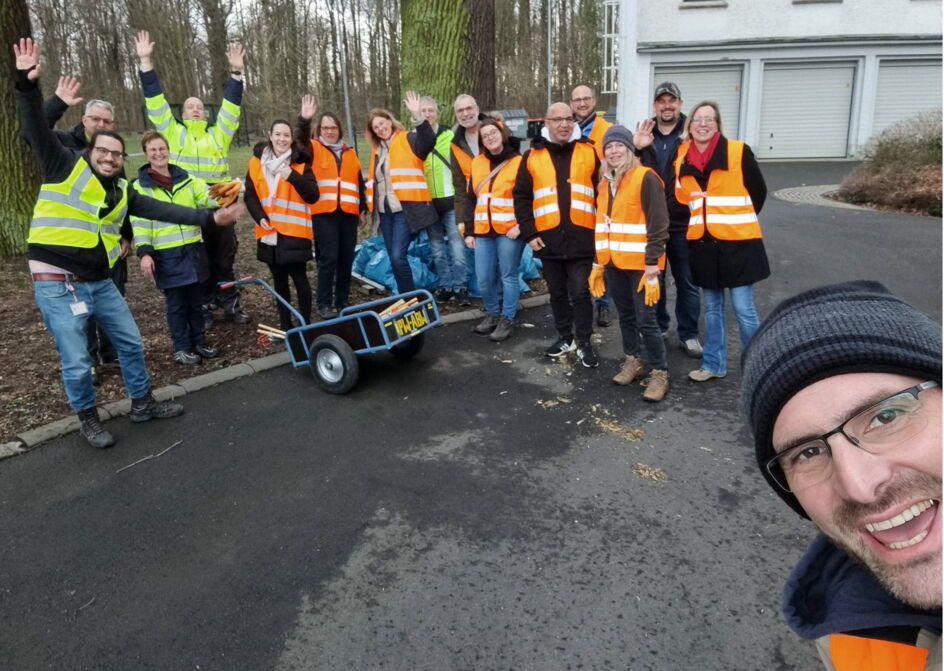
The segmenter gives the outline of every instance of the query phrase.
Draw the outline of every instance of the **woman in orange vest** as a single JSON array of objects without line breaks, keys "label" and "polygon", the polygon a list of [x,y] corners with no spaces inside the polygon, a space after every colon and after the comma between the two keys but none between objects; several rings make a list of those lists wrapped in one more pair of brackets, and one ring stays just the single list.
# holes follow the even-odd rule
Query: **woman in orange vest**
[{"label": "woman in orange vest", "polygon": [[689,207],[690,217],[688,229],[689,257],[694,283],[701,288],[704,297],[706,336],[701,366],[688,374],[691,380],[699,382],[725,377],[727,368],[725,336],[724,291],[729,290],[743,349],[759,325],[753,294],[753,284],[769,276],[770,271],[757,215],[763,206],[767,193],[766,184],[751,150],[744,142],[728,139],[722,135],[721,115],[716,102],[702,102],[694,107],[686,122],[685,135],[688,139],[679,146],[674,162],[676,179],[675,192],[678,202]]},{"label": "woman in orange vest", "polygon": [[408,133],[387,109],[374,109],[370,111],[367,122],[366,135],[372,147],[366,186],[366,198],[369,211],[377,217],[399,293],[411,291],[415,288],[407,251],[414,233],[438,221],[423,171],[423,162],[435,146],[436,137],[428,121],[422,117],[420,96],[415,91],[407,91],[405,103],[416,126],[415,131]]},{"label": "woman in orange vest", "polygon": [[[288,121],[279,118],[272,123],[268,141],[256,145],[249,163],[244,200],[247,208],[256,224],[257,258],[268,265],[273,277],[275,291],[285,300],[291,302],[289,278],[293,281],[298,298],[299,311],[310,323],[312,308],[312,296],[307,274],[307,263],[312,257],[312,232],[310,204],[318,200],[318,187],[311,169],[311,155],[309,149],[293,141],[292,128]],[[281,330],[292,328],[292,316],[288,309],[277,301]]]},{"label": "woman in orange vest", "polygon": [[355,254],[358,226],[366,209],[364,181],[359,160],[355,150],[342,142],[343,130],[339,117],[330,111],[321,113],[315,131],[315,138],[311,139],[311,122],[317,110],[313,96],[305,95],[302,100],[299,128],[299,140],[303,146],[310,146],[312,154],[312,169],[318,184],[319,200],[311,206],[317,263],[316,309],[319,316],[325,319],[335,318],[341,309],[348,306],[352,267]]},{"label": "woman in orange vest", "polygon": [[[596,265],[591,275],[591,289],[595,296],[606,290],[612,298],[617,309],[625,358],[613,380],[616,384],[629,385],[644,373],[644,365],[640,353],[640,333],[645,346],[645,358],[650,370],[643,396],[645,401],[656,402],[663,400],[669,386],[666,352],[656,314],[659,289],[659,277],[665,266],[665,250],[669,221],[662,181],[652,169],[641,166],[634,156],[634,147],[631,131],[620,125],[614,125],[607,130],[602,139],[602,147],[606,161],[597,196],[595,237]],[[594,278],[601,275],[601,267],[605,269],[605,286],[594,286]]]},{"label": "woman in orange vest", "polygon": [[511,138],[507,128],[494,118],[482,119],[479,134],[479,145],[483,150],[472,160],[468,196],[463,202],[473,211],[459,214],[462,220],[468,222],[465,234],[465,244],[474,251],[475,269],[486,317],[472,329],[475,334],[488,335],[492,341],[499,342],[511,337],[520,295],[519,266],[525,243],[521,238],[514,212],[512,192],[521,159],[517,138]]}]

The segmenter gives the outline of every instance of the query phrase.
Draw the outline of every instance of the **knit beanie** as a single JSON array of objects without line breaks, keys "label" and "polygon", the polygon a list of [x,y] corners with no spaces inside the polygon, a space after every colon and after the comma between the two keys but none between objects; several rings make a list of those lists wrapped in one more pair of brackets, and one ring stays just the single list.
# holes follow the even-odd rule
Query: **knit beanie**
[{"label": "knit beanie", "polygon": [[854,281],[810,290],[782,302],[759,327],[742,356],[742,381],[741,404],[753,434],[757,461],[763,475],[778,494],[801,516],[808,517],[796,497],[780,488],[764,466],[773,457],[772,432],[775,421],[784,405],[800,390],[822,379],[849,372],[879,372],[906,375],[941,382],[942,328],[924,314],[890,293],[882,284],[871,281]]},{"label": "knit beanie", "polygon": [[604,150],[609,143],[614,142],[620,142],[627,146],[630,151],[635,151],[635,146],[633,142],[632,133],[625,127],[621,125],[612,125],[605,133],[602,142],[602,147]]}]

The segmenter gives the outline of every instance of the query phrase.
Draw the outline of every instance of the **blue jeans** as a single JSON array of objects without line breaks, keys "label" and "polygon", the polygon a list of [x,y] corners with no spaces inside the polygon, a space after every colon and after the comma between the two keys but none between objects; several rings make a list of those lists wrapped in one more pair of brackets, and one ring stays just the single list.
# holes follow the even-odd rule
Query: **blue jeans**
[{"label": "blue jeans", "polygon": [[[48,330],[54,338],[60,357],[62,378],[69,403],[75,412],[79,412],[95,406],[95,396],[90,369],[93,363],[87,347],[86,327],[89,317],[94,317],[97,323],[107,334],[116,349],[125,386],[131,398],[143,398],[150,390],[150,381],[145,368],[143,343],[138,328],[124,299],[111,279],[91,282],[35,281],[34,296]],[[83,301],[88,309],[84,314],[74,315],[70,306]]]},{"label": "blue jeans", "polygon": [[[701,305],[698,287],[694,284],[689,263],[688,241],[684,231],[679,233],[671,233],[666,244],[666,253],[668,264],[675,282],[676,292],[675,314],[679,339],[683,341],[698,337],[698,322]],[[663,332],[669,329],[670,319],[666,306],[665,273],[659,275],[662,285],[661,297],[657,305],[658,324]]]},{"label": "blue jeans", "polygon": [[466,266],[465,245],[463,239],[459,234],[454,209],[439,214],[439,221],[426,229],[429,239],[431,256],[435,271],[439,278],[439,286],[454,291],[466,288],[468,281],[468,270]]},{"label": "blue jeans", "polygon": [[[727,360],[725,330],[724,289],[702,289],[705,303],[705,317],[706,337],[701,367],[714,373],[727,374]],[[728,289],[739,330],[741,349],[745,348],[760,324],[754,302],[752,284]]]},{"label": "blue jeans", "polygon": [[490,315],[502,315],[513,321],[516,315],[520,294],[519,267],[525,243],[520,239],[511,239],[504,235],[493,237],[476,237],[474,255],[476,272],[485,312]]},{"label": "blue jeans", "polygon": [[408,247],[412,239],[412,234],[408,226],[403,212],[395,213],[380,213],[379,217],[381,234],[382,234],[399,294],[415,290],[412,272],[407,256]]}]

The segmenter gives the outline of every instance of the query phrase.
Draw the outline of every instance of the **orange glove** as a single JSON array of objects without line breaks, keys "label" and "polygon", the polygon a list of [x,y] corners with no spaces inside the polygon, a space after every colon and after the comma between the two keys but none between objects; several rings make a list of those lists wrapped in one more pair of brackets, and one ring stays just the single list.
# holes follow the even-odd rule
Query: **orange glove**
[{"label": "orange glove", "polygon": [[640,279],[636,292],[641,292],[645,290],[644,302],[646,306],[652,306],[656,304],[660,297],[661,291],[658,277],[647,278],[644,274]]},{"label": "orange glove", "polygon": [[604,276],[604,267],[594,263],[590,273],[588,282],[591,295],[596,298],[602,297],[605,293],[606,290]]}]

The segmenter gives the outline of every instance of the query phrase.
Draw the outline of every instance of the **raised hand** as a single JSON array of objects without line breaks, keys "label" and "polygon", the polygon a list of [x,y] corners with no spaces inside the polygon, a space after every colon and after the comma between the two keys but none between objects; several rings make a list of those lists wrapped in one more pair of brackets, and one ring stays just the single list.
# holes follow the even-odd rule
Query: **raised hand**
[{"label": "raised hand", "polygon": [[232,71],[242,72],[244,68],[244,60],[245,52],[241,43],[235,42],[230,44],[227,50],[227,56],[228,62]]},{"label": "raised hand", "polygon": [[317,105],[314,97],[310,94],[306,94],[302,97],[301,102],[300,115],[302,119],[309,121],[314,117],[317,111]]},{"label": "raised hand", "polygon": [[647,119],[636,124],[633,135],[633,142],[637,150],[640,150],[651,145],[654,141],[653,132],[655,125],[655,121],[651,119]]},{"label": "raised hand", "polygon": [[29,70],[27,77],[30,81],[35,81],[39,78],[40,68],[40,54],[39,45],[30,38],[26,37],[20,39],[18,43],[14,43],[13,48],[15,56],[16,69],[23,71]]},{"label": "raised hand", "polygon": [[83,98],[77,96],[80,86],[79,80],[73,76],[60,76],[55,93],[67,106],[74,106],[83,102]]},{"label": "raised hand", "polygon": [[423,117],[420,111],[421,107],[421,100],[420,96],[416,91],[411,90],[406,92],[406,96],[404,102],[408,110],[414,119],[419,119]]},{"label": "raised hand", "polygon": [[151,41],[149,31],[143,30],[138,32],[135,38],[135,43],[136,55],[141,62],[147,61],[149,62],[152,56],[155,43]]}]

